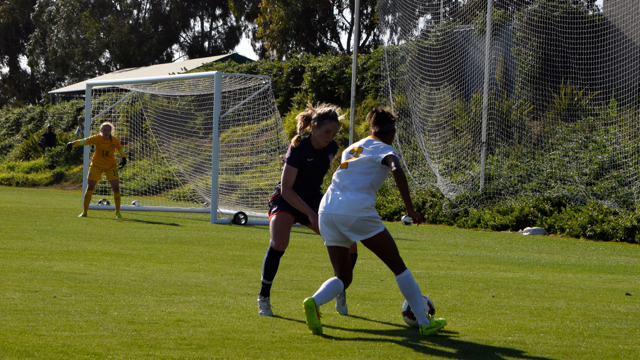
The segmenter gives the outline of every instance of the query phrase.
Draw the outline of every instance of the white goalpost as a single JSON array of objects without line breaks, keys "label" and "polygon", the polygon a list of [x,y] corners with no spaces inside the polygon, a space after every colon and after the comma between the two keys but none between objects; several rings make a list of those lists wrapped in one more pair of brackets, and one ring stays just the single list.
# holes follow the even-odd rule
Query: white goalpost
[{"label": "white goalpost", "polygon": [[[210,213],[210,223],[266,223],[268,207],[268,198],[279,181],[281,165],[280,155],[285,154],[288,143],[272,92],[270,78],[266,76],[204,72],[200,73],[131,79],[87,82],[85,96],[85,137],[97,134],[101,123],[110,122],[115,126],[114,136],[122,142],[128,161],[126,167],[119,171],[122,211],[154,211]],[[96,187],[90,209],[114,210],[113,204],[104,205],[101,199],[112,200],[112,192],[109,183],[101,180]],[[84,149],[83,180],[83,194],[88,185],[87,176],[92,149],[88,145]]]}]

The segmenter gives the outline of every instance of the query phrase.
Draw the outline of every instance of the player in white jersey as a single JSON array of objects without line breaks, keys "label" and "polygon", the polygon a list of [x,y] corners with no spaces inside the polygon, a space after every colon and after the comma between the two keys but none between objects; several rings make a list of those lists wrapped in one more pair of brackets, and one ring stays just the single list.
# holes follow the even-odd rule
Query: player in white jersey
[{"label": "player in white jersey", "polygon": [[323,198],[319,208],[319,228],[332,264],[335,276],[325,281],[316,293],[303,301],[307,325],[313,334],[323,334],[318,307],[330,301],[351,284],[353,272],[349,255],[349,247],[355,242],[359,241],[378,256],[394,274],[398,287],[417,317],[422,335],[430,335],[445,327],[446,319],[426,318],[421,290],[403,261],[393,238],[384,225],[375,209],[376,194],[391,170],[409,215],[417,225],[423,221],[421,214],[415,211],[411,199],[406,177],[400,165],[397,154],[391,145],[395,136],[395,117],[386,110],[374,109],[367,114],[367,120],[370,125],[371,135],[353,144],[342,153],[341,165],[334,173],[331,184]]}]

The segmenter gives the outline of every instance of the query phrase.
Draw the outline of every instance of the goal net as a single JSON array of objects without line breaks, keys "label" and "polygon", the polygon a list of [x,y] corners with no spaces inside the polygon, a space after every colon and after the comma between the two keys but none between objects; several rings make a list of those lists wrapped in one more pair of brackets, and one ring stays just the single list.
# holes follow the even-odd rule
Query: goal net
[{"label": "goal net", "polygon": [[[85,136],[97,134],[102,123],[111,122],[115,127],[114,135],[122,144],[128,160],[126,167],[119,172],[122,203],[122,210],[211,212],[212,222],[220,222],[219,217],[242,212],[249,216],[266,217],[269,196],[279,181],[281,165],[280,155],[285,154],[288,144],[285,132],[273,98],[270,77],[210,72],[121,81],[89,82],[87,86],[86,118],[91,120],[85,131]],[[92,209],[113,209],[112,189],[107,181],[100,181],[94,193]],[[85,146],[85,188],[91,150]],[[112,204],[107,207],[96,204],[104,197]]]},{"label": "goal net", "polygon": [[521,0],[499,1],[449,0],[379,0],[380,34],[385,47],[383,88],[388,104],[398,115],[397,147],[411,180],[419,187],[435,186],[452,202],[474,206],[523,197],[566,196],[578,204],[593,199],[615,207],[634,208],[640,199],[640,21],[640,2],[628,0]]}]

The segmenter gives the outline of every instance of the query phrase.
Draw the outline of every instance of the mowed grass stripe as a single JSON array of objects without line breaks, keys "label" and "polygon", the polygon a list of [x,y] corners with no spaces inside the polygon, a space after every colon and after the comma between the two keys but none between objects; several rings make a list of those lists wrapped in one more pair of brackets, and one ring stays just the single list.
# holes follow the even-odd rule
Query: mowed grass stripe
[{"label": "mowed grass stripe", "polygon": [[350,316],[338,316],[331,303],[322,307],[325,337],[311,336],[305,326],[300,303],[333,274],[321,239],[303,227],[295,227],[271,295],[277,318],[258,317],[256,302],[262,261],[269,239],[268,227],[211,225],[206,214],[185,214],[125,212],[123,220],[116,220],[111,211],[90,211],[88,218],[76,218],[81,211],[80,192],[0,187],[0,359],[58,358],[215,359],[351,359],[411,358],[483,359],[634,359],[640,351],[637,335],[640,331],[640,249],[637,245],[594,242],[555,237],[526,237],[518,234],[463,230],[449,227],[388,225],[404,258],[424,292],[434,300],[439,315],[448,318],[448,324],[441,336],[423,338],[404,324],[399,313],[403,300],[390,271],[362,246],[352,286],[347,292]]}]

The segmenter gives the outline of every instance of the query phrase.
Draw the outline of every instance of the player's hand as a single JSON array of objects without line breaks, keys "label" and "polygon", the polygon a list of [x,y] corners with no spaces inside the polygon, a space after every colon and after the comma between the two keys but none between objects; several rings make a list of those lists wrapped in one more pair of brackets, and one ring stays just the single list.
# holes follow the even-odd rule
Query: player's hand
[{"label": "player's hand", "polygon": [[127,159],[125,158],[121,158],[120,163],[118,169],[122,169],[127,163]]},{"label": "player's hand", "polygon": [[314,213],[312,216],[308,216],[309,220],[309,222],[308,227],[318,234],[319,235],[320,235],[319,228],[319,222],[318,215]]},{"label": "player's hand", "polygon": [[408,213],[407,215],[412,218],[413,222],[413,224],[419,225],[420,224],[424,221],[422,216],[419,212],[415,211],[408,211]]},{"label": "player's hand", "polygon": [[71,151],[73,147],[74,143],[75,142],[68,142],[66,145],[66,149],[67,151]]}]

